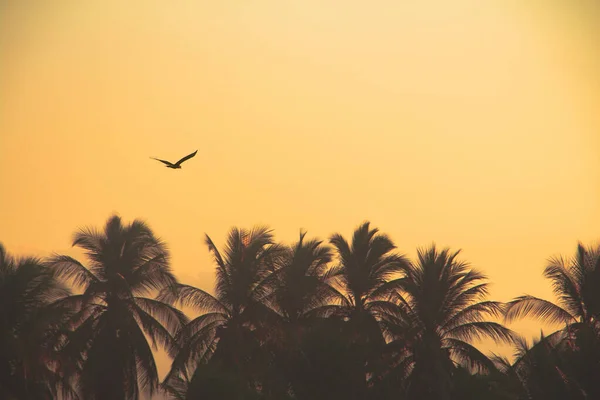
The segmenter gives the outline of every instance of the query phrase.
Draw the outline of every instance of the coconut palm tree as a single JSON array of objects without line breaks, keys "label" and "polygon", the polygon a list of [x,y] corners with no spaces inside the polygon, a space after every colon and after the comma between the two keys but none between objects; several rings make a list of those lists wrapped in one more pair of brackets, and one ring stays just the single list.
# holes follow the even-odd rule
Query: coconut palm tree
[{"label": "coconut palm tree", "polygon": [[[381,329],[380,323],[390,312],[395,313],[397,308],[394,302],[394,282],[407,267],[408,263],[405,257],[393,252],[396,248],[391,239],[376,228],[371,228],[369,222],[364,222],[354,232],[351,244],[340,234],[331,235],[330,241],[337,251],[338,263],[330,273],[337,278],[341,294],[331,308],[334,314],[348,321],[352,328],[356,346],[356,364],[363,366],[372,361],[374,356],[385,343],[384,333]],[[354,392],[357,398],[365,398],[367,388],[365,379],[360,379]],[[367,369],[362,373],[366,377]]]},{"label": "coconut palm tree", "polygon": [[327,283],[330,275],[326,273],[333,256],[332,249],[316,239],[305,241],[306,232],[301,232],[297,242],[282,252],[281,262],[277,265],[275,270],[263,284],[269,294],[268,299],[269,304],[282,320],[295,327],[303,320],[311,317],[311,311],[325,305],[330,298],[338,293]]},{"label": "coconut palm tree", "polygon": [[73,330],[62,349],[80,368],[77,385],[82,398],[93,400],[138,400],[142,391],[154,394],[159,384],[157,368],[151,348],[157,349],[159,344],[169,351],[173,343],[173,336],[187,320],[182,312],[151,297],[159,291],[173,289],[177,282],[169,267],[169,255],[164,243],[158,239],[144,222],[136,220],[125,226],[117,215],[109,218],[102,232],[90,228],[82,229],[74,235],[73,244],[84,250],[89,261],[89,268],[67,255],[54,255],[46,262],[57,276],[73,283],[82,289],[82,293],[70,296],[70,302],[77,306],[78,311],[71,321]]},{"label": "coconut palm tree", "polygon": [[44,267],[40,259],[31,257],[16,259],[10,256],[0,243],[0,397],[7,400],[28,399],[55,399],[60,392],[64,398],[75,397],[68,384],[58,362],[57,348],[63,336],[63,327],[72,311],[59,301],[70,293],[65,287],[55,280],[51,271]]},{"label": "coconut palm tree", "polygon": [[495,357],[494,362],[504,377],[503,384],[505,391],[514,393],[514,398],[521,400],[557,400],[561,399],[582,400],[587,398],[584,391],[579,387],[578,382],[571,379],[573,367],[575,367],[572,357],[573,352],[561,332],[546,336],[542,332],[539,339],[534,341],[530,347],[525,339],[519,339],[516,343],[515,361],[511,364],[506,358]]},{"label": "coconut palm tree", "polygon": [[586,247],[579,242],[574,258],[554,257],[550,259],[544,271],[544,276],[551,280],[554,291],[558,299],[558,305],[547,300],[528,295],[521,296],[508,303],[505,316],[507,322],[526,316],[533,317],[545,322],[558,323],[564,327],[550,336],[556,336],[562,339],[554,342],[558,345],[565,341],[574,352],[571,356],[575,375],[568,378],[577,381],[590,398],[600,398],[600,387],[597,383],[600,376],[600,246]]},{"label": "coconut palm tree", "polygon": [[255,395],[257,369],[255,363],[260,351],[260,344],[257,331],[270,313],[263,303],[267,295],[267,289],[263,282],[275,268],[278,259],[281,255],[281,247],[274,243],[272,232],[267,227],[256,227],[251,230],[233,228],[230,232],[222,255],[207,234],[205,241],[216,265],[216,283],[214,296],[204,290],[183,284],[178,285],[176,292],[164,292],[160,297],[164,301],[189,307],[201,313],[198,317],[189,322],[177,335],[178,351],[174,358],[171,370],[165,379],[165,385],[181,395],[187,388],[182,382],[189,383],[187,398],[195,398],[200,392],[191,393],[192,388],[202,388],[196,383],[206,378],[204,365],[209,362],[220,378],[213,377],[213,381],[225,382],[230,397],[234,388],[236,395],[248,398]]},{"label": "coconut palm tree", "polygon": [[[324,334],[319,316],[321,310],[327,309],[328,301],[341,295],[328,282],[330,278],[327,270],[333,255],[332,249],[316,239],[306,240],[306,232],[301,231],[298,241],[292,245],[284,248],[274,271],[261,283],[268,294],[265,301],[272,311],[265,327],[266,335],[262,338],[272,357],[270,375],[279,377],[280,386],[283,381],[290,383],[296,397],[300,399],[317,399],[319,395],[313,390],[319,366],[323,364],[309,357],[314,348],[306,349],[311,337]],[[276,379],[272,386],[278,386]]]},{"label": "coconut palm tree", "polygon": [[528,295],[521,296],[508,303],[505,318],[507,322],[526,316],[534,317],[546,322],[571,325],[580,324],[590,327],[597,326],[600,319],[600,262],[600,246],[586,248],[579,242],[575,257],[568,259],[561,257],[555,257],[551,258],[543,273],[544,277],[551,280],[555,294],[558,298],[560,304],[555,304],[547,300]]},{"label": "coconut palm tree", "polygon": [[399,300],[402,310],[398,315],[388,321],[392,326],[395,322],[402,328],[396,334],[404,351],[398,352],[394,374],[401,374],[401,378],[407,378],[409,398],[422,399],[448,399],[452,390],[452,373],[456,365],[462,365],[481,371],[491,371],[494,367],[492,361],[469,342],[473,340],[488,337],[498,341],[511,341],[516,337],[509,329],[489,319],[502,315],[502,303],[485,300],[488,290],[488,284],[484,275],[457,258],[460,251],[452,252],[448,249],[438,251],[434,245],[427,249],[418,249],[418,261],[411,264],[405,271],[405,276],[396,282],[400,295]]},{"label": "coconut palm tree", "polygon": [[380,233],[377,228],[370,228],[370,222],[365,222],[354,231],[351,244],[340,234],[331,235],[330,241],[337,251],[338,264],[328,274],[337,278],[343,296],[337,300],[339,305],[331,308],[337,315],[341,315],[346,319],[354,322],[363,329],[361,335],[370,340],[379,340],[381,333],[376,323],[382,315],[386,315],[390,304],[390,295],[394,294],[395,282],[408,265],[407,259],[402,255],[393,253],[396,247],[388,236]]}]

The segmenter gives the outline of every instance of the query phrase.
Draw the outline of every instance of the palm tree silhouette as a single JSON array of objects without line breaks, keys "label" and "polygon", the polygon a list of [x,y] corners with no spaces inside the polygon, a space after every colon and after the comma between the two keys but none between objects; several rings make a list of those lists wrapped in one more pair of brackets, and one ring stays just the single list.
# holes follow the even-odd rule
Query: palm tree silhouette
[{"label": "palm tree silhouette", "polygon": [[55,280],[52,272],[43,266],[41,260],[31,257],[16,259],[10,256],[0,243],[0,397],[7,400],[18,399],[55,399],[60,392],[66,398],[76,396],[66,380],[61,366],[57,348],[64,334],[63,327],[71,313],[71,309],[59,301],[69,295],[69,290]]},{"label": "palm tree silhouette", "polygon": [[396,318],[400,328],[397,340],[406,345],[405,352],[399,352],[394,374],[403,374],[408,385],[407,390],[410,398],[419,399],[448,399],[452,390],[451,376],[455,365],[462,365],[481,371],[489,371],[494,369],[493,362],[468,341],[488,337],[498,342],[516,340],[514,333],[499,323],[489,321],[490,318],[502,316],[502,303],[484,300],[488,290],[488,284],[484,275],[456,258],[460,251],[452,252],[448,249],[438,251],[433,244],[429,249],[418,249],[418,261],[407,268],[404,277],[397,281],[401,298],[400,303],[402,310]]},{"label": "palm tree silhouette", "polygon": [[71,281],[83,289],[83,293],[71,296],[70,301],[78,306],[78,312],[70,322],[75,326],[62,350],[80,365],[81,370],[77,377],[77,385],[82,398],[93,400],[138,400],[143,389],[151,394],[155,392],[159,383],[157,368],[149,341],[155,350],[159,344],[170,351],[173,342],[173,336],[187,320],[182,312],[166,304],[147,296],[158,291],[173,289],[177,283],[169,268],[169,255],[164,245],[144,222],[137,220],[128,225],[123,225],[119,216],[113,216],[107,220],[103,233],[92,229],[82,229],[74,235],[73,245],[84,249],[91,266],[87,268],[74,258],[63,255],[55,255],[46,262],[58,277]]},{"label": "palm tree silhouette", "polygon": [[[237,391],[235,395],[249,396],[253,389],[253,377],[258,372],[251,366],[260,345],[255,330],[262,318],[266,317],[269,313],[263,302],[267,294],[265,285],[261,284],[275,268],[276,258],[281,256],[281,247],[275,244],[270,230],[265,227],[256,227],[251,230],[233,228],[229,234],[223,256],[207,234],[205,241],[216,265],[216,284],[214,296],[201,289],[182,284],[178,285],[176,293],[164,292],[160,298],[164,301],[188,306],[203,313],[183,328],[176,337],[180,348],[174,358],[171,370],[165,379],[165,385],[180,394],[182,390],[181,382],[188,382],[187,398],[194,398],[200,394],[191,388],[203,389],[196,381],[203,381],[206,362],[211,362],[212,369],[222,371],[221,380],[228,381],[228,390],[235,387]],[[175,389],[173,383],[180,388]]]},{"label": "palm tree silhouette", "polygon": [[559,400],[563,399],[582,400],[587,398],[577,381],[571,379],[576,360],[571,357],[572,353],[567,342],[557,335],[546,336],[541,332],[539,339],[535,340],[532,346],[528,346],[527,341],[523,339],[518,340],[516,344],[515,361],[511,363],[505,359],[496,356],[494,361],[498,368],[505,376],[504,386],[512,391],[515,397],[534,400]]},{"label": "palm tree silhouette", "polygon": [[333,254],[332,249],[316,239],[306,240],[306,232],[301,231],[298,241],[289,247],[284,248],[274,271],[261,283],[267,295],[265,301],[272,311],[269,318],[264,320],[263,333],[263,340],[274,358],[271,363],[267,359],[267,365],[271,367],[268,375],[273,376],[271,385],[279,389],[277,396],[282,397],[286,382],[290,384],[298,399],[316,399],[317,394],[308,387],[313,385],[318,368],[305,351],[306,339],[309,330],[314,330],[319,324],[319,315],[326,310],[330,300],[339,296],[338,292],[328,284],[331,276],[327,273]]},{"label": "palm tree silhouette", "polygon": [[301,232],[299,239],[295,244],[287,248],[277,268],[263,284],[269,293],[268,299],[271,306],[283,321],[296,327],[303,319],[310,318],[316,309],[323,307],[331,297],[339,293],[327,283],[330,275],[326,273],[333,256],[332,249],[316,239],[305,241],[306,232]]},{"label": "palm tree silhouette", "polygon": [[549,335],[548,339],[557,346],[567,344],[572,358],[573,365],[577,366],[570,379],[577,380],[579,384],[591,398],[600,398],[600,388],[597,383],[600,376],[600,246],[586,248],[579,242],[575,256],[569,259],[562,257],[552,257],[544,271],[544,276],[552,281],[554,292],[558,298],[558,304],[529,295],[521,296],[508,303],[504,319],[509,322],[521,317],[528,316],[547,322],[563,324],[563,328]]},{"label": "palm tree silhouette", "polygon": [[[118,216],[110,217],[101,231],[85,228],[74,234],[73,244],[86,252],[87,267],[72,257],[56,254],[45,260],[31,257],[13,258],[0,243],[0,399],[135,400],[164,388],[173,399],[293,400],[421,399],[425,400],[486,399],[495,400],[600,399],[600,247],[578,246],[573,258],[552,257],[543,273],[553,284],[558,303],[527,295],[506,303],[487,300],[489,284],[485,275],[458,258],[460,252],[433,246],[418,249],[414,262],[397,253],[393,241],[366,222],[356,228],[350,241],[335,233],[326,244],[301,232],[297,241],[288,246],[276,242],[269,228],[230,229],[225,246],[219,251],[208,234],[204,239],[216,267],[215,294],[177,282],[170,269],[167,247],[142,220],[124,224]],[[506,322],[526,316],[561,325],[557,332],[542,336],[531,345],[494,319],[502,316]],[[484,337],[516,345],[515,361],[481,352],[473,342]],[[170,371],[160,385],[153,350],[163,347],[173,359]],[[200,315],[190,320],[173,305],[194,308]]]},{"label": "palm tree silhouette", "polygon": [[[357,364],[364,365],[371,361],[370,356],[377,353],[379,349],[385,344],[383,325],[379,323],[396,310],[393,298],[395,279],[408,267],[408,262],[404,256],[393,253],[396,247],[388,236],[379,232],[378,228],[370,228],[370,222],[364,222],[354,232],[351,244],[340,234],[331,235],[330,241],[337,251],[338,263],[330,273],[337,278],[342,294],[332,308],[335,315],[348,321],[351,326],[356,345]],[[366,377],[367,369],[362,372],[366,379],[361,379],[354,391],[356,398],[365,398],[367,389]]]}]

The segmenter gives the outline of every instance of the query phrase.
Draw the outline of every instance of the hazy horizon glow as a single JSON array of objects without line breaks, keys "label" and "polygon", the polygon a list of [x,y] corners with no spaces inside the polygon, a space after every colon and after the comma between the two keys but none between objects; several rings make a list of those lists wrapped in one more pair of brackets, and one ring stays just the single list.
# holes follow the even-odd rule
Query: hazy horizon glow
[{"label": "hazy horizon glow", "polygon": [[[173,270],[182,281],[212,290],[214,269],[202,240],[206,232],[221,246],[230,227],[269,224],[281,241],[292,242],[303,227],[309,236],[327,239],[334,231],[348,235],[365,219],[393,238],[401,252],[414,258],[417,248],[433,243],[463,250],[462,257],[487,274],[493,284],[491,297],[503,301],[525,293],[554,298],[541,273],[549,256],[573,254],[578,240],[588,245],[600,239],[600,80],[599,5],[591,1],[568,5],[569,1],[521,2],[464,0],[412,2],[310,1],[294,2],[266,1],[258,2],[91,2],[0,2],[0,186],[3,190],[0,211],[0,241],[15,255],[79,254],[70,247],[72,233],[82,226],[101,227],[114,211],[126,221],[143,218],[170,247]],[[174,160],[197,149],[199,153],[180,170],[170,170],[149,157]],[[537,333],[537,327],[529,324],[526,333]]]}]

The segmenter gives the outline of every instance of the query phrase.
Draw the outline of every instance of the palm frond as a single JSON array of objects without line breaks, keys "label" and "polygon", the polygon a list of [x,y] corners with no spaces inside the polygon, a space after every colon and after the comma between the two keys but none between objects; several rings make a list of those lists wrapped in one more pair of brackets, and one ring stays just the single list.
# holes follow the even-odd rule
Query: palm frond
[{"label": "palm frond", "polygon": [[169,375],[164,381],[161,385],[162,388],[169,397],[175,400],[186,400],[186,395],[188,388],[189,384],[187,380],[182,377],[175,375]]},{"label": "palm frond", "polygon": [[178,342],[185,342],[195,335],[200,331],[206,328],[206,326],[216,323],[223,325],[227,322],[228,316],[224,314],[217,312],[210,312],[201,315],[193,319],[179,331],[176,338]]},{"label": "palm frond", "polygon": [[192,368],[210,358],[215,349],[215,345],[218,340],[216,335],[217,329],[223,326],[226,320],[219,313],[208,313],[193,320],[180,331],[177,337],[177,343],[178,351],[174,356],[170,371],[165,379],[166,382],[170,377],[182,374],[187,375],[187,370]]},{"label": "palm frond", "polygon": [[506,304],[506,307],[504,319],[506,322],[510,322],[516,319],[526,316],[534,317],[551,323],[567,323],[575,321],[575,317],[565,310],[551,302],[536,297],[525,295],[516,298],[516,299]]},{"label": "palm frond", "polygon": [[179,303],[183,306],[190,307],[199,311],[215,311],[226,314],[230,312],[227,307],[217,298],[201,289],[185,284],[179,284],[175,286],[174,290],[165,290],[160,293],[157,300],[171,304],[175,304]]},{"label": "palm frond", "polygon": [[376,286],[367,296],[371,299],[379,299],[386,298],[397,295],[404,287],[403,286],[407,279],[406,277],[399,278],[383,282],[382,284]]},{"label": "palm frond", "polygon": [[349,244],[343,236],[339,234],[334,234],[329,239],[330,243],[334,246],[337,251],[339,256],[341,259],[343,264],[346,265],[351,263],[352,255]]},{"label": "palm frond", "polygon": [[[579,285],[564,264],[562,260],[558,259],[551,259],[549,264],[544,271],[544,276],[551,280],[554,291],[559,298],[560,302],[564,305],[569,313],[573,316],[585,316],[585,311],[581,291]],[[586,278],[581,277],[582,281]]]},{"label": "palm frond", "polygon": [[511,361],[510,361],[508,357],[499,355],[492,352],[492,356],[488,358],[494,363],[494,368],[500,372],[504,374],[509,374],[513,367],[513,365]]},{"label": "palm frond", "polygon": [[488,288],[487,277],[482,273],[474,268],[466,271],[461,266],[460,272],[456,272],[444,278],[448,283],[446,299],[443,304],[442,308],[449,310],[456,308],[461,308],[469,304],[474,301],[481,301],[488,293]]},{"label": "palm frond", "polygon": [[181,311],[170,305],[154,299],[138,297],[134,297],[135,304],[158,320],[173,336],[184,326],[189,322],[188,317]]},{"label": "palm frond", "polygon": [[89,256],[101,253],[103,245],[103,240],[102,233],[93,228],[89,227],[87,228],[83,228],[78,231],[73,235],[72,246],[80,247],[84,249]]},{"label": "palm frond", "polygon": [[474,302],[479,302],[484,300],[489,293],[489,283],[484,282],[482,283],[476,284],[465,289],[460,289],[460,291],[454,295],[450,294],[447,298],[442,307],[445,309],[458,309],[466,306]]},{"label": "palm frond", "polygon": [[163,308],[162,313],[157,313],[157,308],[156,304],[151,305],[151,302],[144,302],[140,297],[133,302],[128,303],[130,309],[136,321],[143,329],[145,333],[151,340],[153,348],[156,350],[158,349],[158,343],[169,351],[174,348],[174,337],[165,326],[164,326],[150,313],[144,309],[148,309],[155,313],[161,315],[165,320],[166,313]]},{"label": "palm frond", "polygon": [[336,316],[344,316],[349,314],[349,309],[347,306],[337,305],[325,305],[313,308],[305,313],[304,318],[326,318]]},{"label": "palm frond", "polygon": [[74,284],[78,286],[86,287],[92,283],[98,281],[98,278],[88,269],[75,259],[69,256],[55,254],[46,261],[46,265],[53,270],[57,277],[73,281]]},{"label": "palm frond", "polygon": [[[146,338],[138,324],[134,324],[129,335],[134,352],[136,364],[131,370],[129,376],[139,383],[140,388],[151,396],[156,392],[159,387],[158,369],[151,349]],[[155,345],[157,339],[161,341],[166,347],[170,345],[171,338],[163,327],[147,313],[138,308],[136,315],[145,332],[151,339]],[[139,391],[136,383],[133,387],[135,392]]]},{"label": "palm frond", "polygon": [[176,286],[177,280],[171,271],[170,267],[165,262],[154,262],[150,263],[147,263],[133,272],[128,282],[133,293],[140,295],[151,293],[153,291],[159,291],[165,288],[172,289]]},{"label": "palm frond", "polygon": [[469,371],[477,373],[490,373],[496,369],[493,361],[474,346],[464,341],[450,338],[444,340],[444,346],[449,348],[453,357],[458,361],[459,365],[466,367]]},{"label": "palm frond", "polygon": [[463,309],[455,310],[453,314],[445,313],[448,317],[442,322],[441,329],[446,330],[467,322],[476,321],[480,322],[488,318],[492,317],[496,318],[502,316],[504,312],[504,304],[496,301],[483,301],[471,305]]},{"label": "palm frond", "polygon": [[512,343],[515,341],[516,335],[513,331],[496,322],[471,322],[467,323],[464,323],[446,331],[446,336],[449,338],[454,338],[462,340],[467,340],[471,341],[475,339],[479,340],[487,337],[492,339],[497,343],[501,342]]},{"label": "palm frond", "polygon": [[406,270],[409,262],[405,256],[401,254],[393,254],[391,255],[385,255],[371,264],[372,266],[370,273],[371,277],[378,279],[384,282],[393,277],[398,277],[398,275]]}]

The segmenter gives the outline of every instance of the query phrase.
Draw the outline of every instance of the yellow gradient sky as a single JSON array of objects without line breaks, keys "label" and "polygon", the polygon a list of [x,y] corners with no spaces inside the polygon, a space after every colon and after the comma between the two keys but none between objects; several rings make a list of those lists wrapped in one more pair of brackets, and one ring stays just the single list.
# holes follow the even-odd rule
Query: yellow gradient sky
[{"label": "yellow gradient sky", "polygon": [[[416,247],[432,243],[463,249],[463,257],[487,273],[493,283],[492,296],[501,301],[525,293],[550,297],[550,287],[540,276],[548,256],[573,253],[578,239],[589,244],[600,238],[600,4],[593,1],[456,0],[396,1],[321,0],[117,1],[0,1],[0,239],[11,253],[45,255],[53,251],[78,255],[70,246],[72,232],[83,225],[101,226],[114,211],[128,221],[142,217],[170,245],[173,269],[183,281],[212,290],[213,268],[202,240],[205,232],[221,245],[229,227],[269,223],[283,242],[296,239],[299,228],[324,239],[337,230],[347,235],[365,218],[392,236],[401,251],[414,257]],[[199,153],[180,170],[168,170],[149,156],[175,160],[197,148]]]}]

